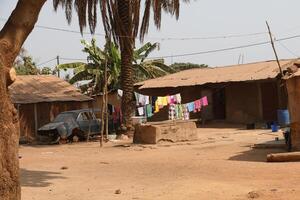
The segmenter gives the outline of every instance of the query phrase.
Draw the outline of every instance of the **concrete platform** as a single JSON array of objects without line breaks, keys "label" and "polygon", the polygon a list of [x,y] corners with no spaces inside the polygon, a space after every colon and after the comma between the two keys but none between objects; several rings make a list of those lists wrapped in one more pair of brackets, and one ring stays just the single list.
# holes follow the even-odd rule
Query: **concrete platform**
[{"label": "concrete platform", "polygon": [[197,131],[197,127],[195,121],[185,121],[179,120],[181,121],[171,121],[155,122],[143,124],[136,125],[135,130],[134,138],[133,141],[134,143],[147,144],[156,144],[161,141],[177,142],[188,141],[193,141],[198,139]]}]

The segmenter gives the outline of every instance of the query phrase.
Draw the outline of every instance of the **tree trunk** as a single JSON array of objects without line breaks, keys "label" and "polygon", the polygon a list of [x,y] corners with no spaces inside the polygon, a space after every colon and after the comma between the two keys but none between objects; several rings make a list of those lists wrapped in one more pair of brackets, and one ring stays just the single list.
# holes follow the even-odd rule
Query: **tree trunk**
[{"label": "tree trunk", "polygon": [[300,77],[296,76],[296,77],[291,78],[286,81],[286,85],[288,93],[288,104],[290,116],[291,126],[291,140],[292,150],[296,151],[300,151],[300,100],[299,102],[300,96]]},{"label": "tree trunk", "polygon": [[133,101],[133,90],[134,92],[133,85],[134,87],[133,78],[133,71],[132,66],[133,54],[134,42],[131,11],[130,0],[118,0],[118,11],[120,22],[121,23],[117,25],[121,27],[119,30],[121,37],[119,37],[121,53],[121,86],[123,91],[122,104],[122,111],[123,115],[124,123],[127,129],[128,134],[132,129],[132,115],[134,106]]},{"label": "tree trunk", "polygon": [[21,200],[21,194],[19,178],[18,148],[19,136],[19,126],[17,113],[11,101],[8,91],[8,86],[16,80],[15,72],[12,68],[13,63],[21,48],[24,42],[32,30],[38,18],[38,15],[42,7],[46,0],[19,0],[15,9],[12,13],[7,22],[0,33],[0,109],[0,194],[1,200]]}]

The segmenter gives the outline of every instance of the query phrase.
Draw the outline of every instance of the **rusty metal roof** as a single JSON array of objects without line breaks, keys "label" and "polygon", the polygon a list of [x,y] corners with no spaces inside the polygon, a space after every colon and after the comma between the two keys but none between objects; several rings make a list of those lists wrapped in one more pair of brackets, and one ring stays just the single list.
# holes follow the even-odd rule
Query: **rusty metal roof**
[{"label": "rusty metal roof", "polygon": [[13,103],[27,104],[31,103],[50,102],[75,101],[81,102],[84,101],[89,101],[93,99],[89,97],[80,93],[78,89],[67,82],[55,76],[49,75],[23,75],[21,76],[17,76],[17,80],[9,87],[9,89]]},{"label": "rusty metal roof", "polygon": [[[135,84],[140,90],[144,89],[157,88],[172,88],[184,86],[189,86],[202,85],[210,83],[240,82],[245,81],[250,81],[270,79],[274,79],[279,73],[279,69],[276,61],[263,61],[265,62],[260,62],[228,66],[220,67],[213,67],[197,69],[191,69],[168,75],[159,78],[147,80],[139,83]],[[287,68],[288,66],[292,65],[300,60],[290,59],[288,60],[281,60],[280,63],[283,69]]]}]

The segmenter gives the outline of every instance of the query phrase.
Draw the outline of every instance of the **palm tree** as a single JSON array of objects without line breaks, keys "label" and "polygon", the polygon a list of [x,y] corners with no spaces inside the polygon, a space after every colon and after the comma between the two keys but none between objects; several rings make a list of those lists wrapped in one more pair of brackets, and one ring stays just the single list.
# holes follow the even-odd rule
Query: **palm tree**
[{"label": "palm tree", "polygon": [[[148,30],[151,10],[153,11],[154,23],[159,30],[161,23],[162,10],[176,16],[177,20],[179,16],[180,0],[145,0],[144,11],[142,20],[140,20],[141,16],[140,17],[141,1],[139,0],[102,0],[100,3],[103,23],[107,35],[112,34],[116,42],[120,45],[121,55],[121,83],[124,94],[122,100],[122,109],[124,116],[125,125],[129,130],[132,126],[132,122],[131,118],[134,106],[133,101],[133,70],[132,66],[133,56],[133,48],[135,45],[135,39],[138,35],[142,41]],[[186,2],[189,0],[183,0]]]},{"label": "palm tree", "polygon": [[158,43],[150,44],[152,43],[148,42],[140,48],[136,50],[134,50],[133,55],[133,69],[134,73],[133,78],[134,82],[137,82],[153,78],[155,78],[169,74],[175,72],[175,70],[165,64],[163,59],[146,60],[149,54],[155,50],[158,46]]}]

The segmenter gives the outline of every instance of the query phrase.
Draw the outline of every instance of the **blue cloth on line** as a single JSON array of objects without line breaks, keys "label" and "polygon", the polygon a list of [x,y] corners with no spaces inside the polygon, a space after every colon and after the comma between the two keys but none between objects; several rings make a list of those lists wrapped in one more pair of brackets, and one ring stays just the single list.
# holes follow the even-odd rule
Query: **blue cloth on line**
[{"label": "blue cloth on line", "polygon": [[187,104],[187,107],[189,112],[193,112],[195,107],[194,102],[191,102]]}]

